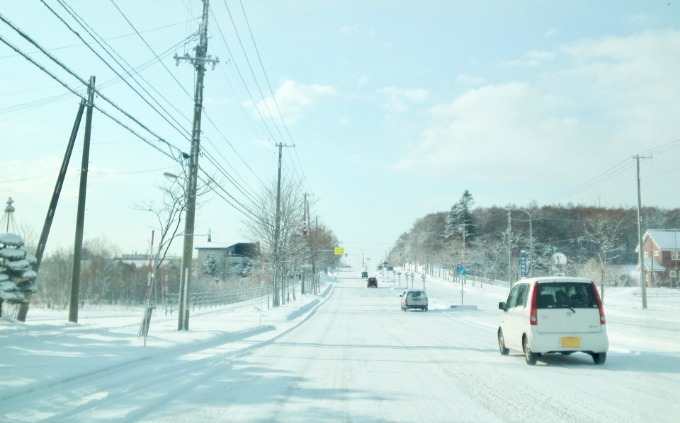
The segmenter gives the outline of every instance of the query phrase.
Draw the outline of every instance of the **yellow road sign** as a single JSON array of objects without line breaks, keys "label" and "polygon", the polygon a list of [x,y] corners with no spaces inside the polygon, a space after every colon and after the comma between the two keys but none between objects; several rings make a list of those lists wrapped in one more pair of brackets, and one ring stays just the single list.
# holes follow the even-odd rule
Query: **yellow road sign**
[{"label": "yellow road sign", "polygon": [[343,255],[344,253],[344,247],[335,247],[334,250],[334,254],[337,255]]}]

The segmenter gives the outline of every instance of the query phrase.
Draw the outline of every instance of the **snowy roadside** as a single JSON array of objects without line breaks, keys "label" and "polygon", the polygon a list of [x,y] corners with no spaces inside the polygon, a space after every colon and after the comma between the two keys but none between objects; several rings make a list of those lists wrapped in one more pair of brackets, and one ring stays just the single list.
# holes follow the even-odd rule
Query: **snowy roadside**
[{"label": "snowy roadside", "polygon": [[185,360],[192,360],[215,349],[223,353],[237,355],[267,343],[304,322],[331,296],[335,285],[331,280],[322,283],[320,295],[301,295],[294,301],[276,308],[267,308],[267,298],[226,306],[195,310],[190,313],[190,331],[177,331],[177,314],[165,316],[160,310],[154,311],[146,344],[138,336],[139,326],[145,310],[141,307],[101,307],[79,310],[78,323],[68,323],[68,310],[56,311],[32,308],[26,323],[19,323],[0,320],[0,374],[0,402],[34,390],[104,373],[169,354],[174,354]]}]

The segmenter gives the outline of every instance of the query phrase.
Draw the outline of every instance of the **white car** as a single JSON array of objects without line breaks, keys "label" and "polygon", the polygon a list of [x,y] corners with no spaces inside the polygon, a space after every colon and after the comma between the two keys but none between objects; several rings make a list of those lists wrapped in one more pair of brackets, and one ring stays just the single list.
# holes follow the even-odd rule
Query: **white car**
[{"label": "white car", "polygon": [[560,277],[543,277],[518,281],[512,288],[506,302],[499,302],[499,307],[503,312],[497,334],[500,353],[507,356],[510,349],[523,352],[527,363],[533,366],[542,354],[559,353],[567,355],[576,352],[582,352],[590,354],[595,364],[603,364],[606,360],[609,344],[603,307],[596,285],[590,280],[582,278]]},{"label": "white car", "polygon": [[417,289],[406,289],[401,295],[401,307],[402,311],[406,311],[412,308],[417,308],[426,311],[428,310],[428,299],[427,294],[425,290]]}]

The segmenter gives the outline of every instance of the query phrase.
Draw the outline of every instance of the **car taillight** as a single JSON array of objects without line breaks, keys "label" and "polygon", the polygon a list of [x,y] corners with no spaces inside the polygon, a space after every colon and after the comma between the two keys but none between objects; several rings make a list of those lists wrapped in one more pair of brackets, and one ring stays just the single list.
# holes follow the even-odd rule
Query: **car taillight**
[{"label": "car taillight", "polygon": [[606,324],[606,321],[603,306],[597,287],[595,283],[591,281],[592,287],[598,307],[599,311],[600,319],[600,324],[602,325]]},{"label": "car taillight", "polygon": [[532,294],[531,300],[530,317],[530,325],[537,325],[537,304],[538,292],[539,288],[538,284],[534,283],[534,288]]}]

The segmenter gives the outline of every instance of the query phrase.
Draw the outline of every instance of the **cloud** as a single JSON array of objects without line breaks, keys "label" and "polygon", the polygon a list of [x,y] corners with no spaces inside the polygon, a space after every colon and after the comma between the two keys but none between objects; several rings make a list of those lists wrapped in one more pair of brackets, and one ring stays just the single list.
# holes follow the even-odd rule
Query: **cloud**
[{"label": "cloud", "polygon": [[345,35],[351,35],[359,31],[360,28],[359,25],[354,24],[356,25],[346,25],[340,28],[340,32],[344,34]]},{"label": "cloud", "polygon": [[555,28],[549,28],[544,35],[546,38],[550,38],[553,37],[559,33],[559,30]]},{"label": "cloud", "polygon": [[309,85],[301,84],[291,80],[287,80],[275,91],[276,104],[271,96],[256,104],[256,111],[251,104],[246,104],[255,113],[259,112],[262,116],[274,115],[278,121],[279,116],[278,109],[281,113],[287,123],[293,123],[303,116],[306,111],[312,108],[320,101],[325,98],[335,95],[338,92],[331,86],[316,84]]},{"label": "cloud", "polygon": [[464,75],[459,75],[456,79],[456,83],[463,85],[474,86],[478,86],[483,84],[487,81],[483,78],[478,76],[463,74]]},{"label": "cloud", "polygon": [[635,34],[627,37],[610,37],[599,40],[584,41],[566,46],[561,51],[573,62],[573,68],[569,70],[569,76],[581,85],[581,92],[591,96],[600,96],[592,101],[600,103],[610,116],[618,120],[620,125],[619,133],[626,138],[677,138],[677,125],[668,123],[676,121],[680,111],[680,58],[680,31],[652,31]]},{"label": "cloud", "polygon": [[499,63],[498,67],[501,69],[507,69],[519,67],[522,68],[528,68],[535,67],[539,66],[548,61],[553,60],[555,56],[554,53],[545,51],[530,51],[525,53],[521,59],[513,60]]},{"label": "cloud", "polygon": [[386,87],[377,91],[386,96],[387,100],[386,108],[392,111],[400,113],[407,111],[409,108],[409,104],[413,103],[422,102],[426,100],[429,94],[427,90],[423,89],[404,89],[396,87]]},{"label": "cloud", "polygon": [[594,176],[604,163],[614,164],[655,144],[677,140],[677,117],[680,111],[680,31],[640,33],[631,36],[582,41],[561,47],[553,53],[526,54],[539,60],[554,60],[551,72],[543,72],[538,75],[526,74],[524,81],[494,83],[467,90],[451,100],[430,108],[431,123],[421,134],[408,153],[393,168],[403,172],[417,172],[440,177],[473,178],[480,180],[500,179],[502,183],[540,178],[546,181],[560,181],[570,186]]},{"label": "cloud", "polygon": [[[489,85],[468,91],[451,102],[439,105],[429,111],[437,122],[424,132],[411,155],[397,163],[396,169],[404,171],[418,170],[426,173],[449,176],[460,174],[481,178],[498,178],[498,173],[507,172],[510,160],[531,162],[557,159],[576,129],[573,120],[567,117],[559,117],[557,113],[551,115],[550,111],[558,112],[563,104],[563,99],[545,95],[520,82],[507,84]],[[536,170],[527,166],[526,172],[518,171],[506,175],[504,179],[527,176],[521,173],[532,173]]]}]

